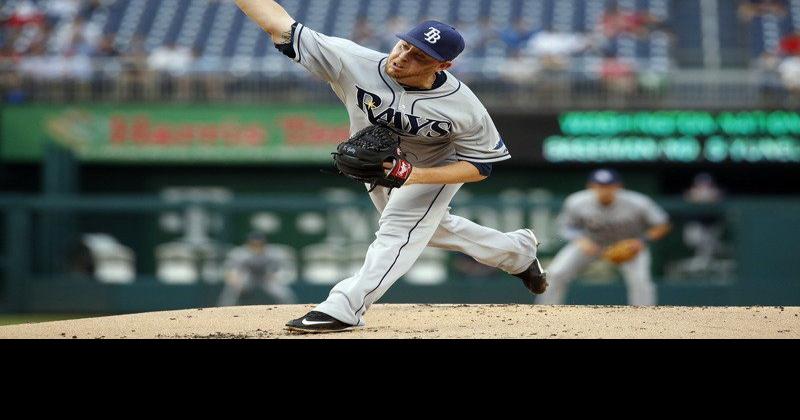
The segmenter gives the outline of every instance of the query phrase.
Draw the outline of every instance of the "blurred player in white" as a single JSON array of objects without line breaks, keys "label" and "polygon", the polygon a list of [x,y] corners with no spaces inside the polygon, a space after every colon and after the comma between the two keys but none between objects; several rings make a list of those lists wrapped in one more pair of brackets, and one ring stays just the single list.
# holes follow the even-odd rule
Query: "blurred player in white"
[{"label": "blurred player in white", "polygon": [[251,233],[248,237],[247,243],[243,246],[235,248],[229,255],[226,265],[225,286],[219,298],[218,306],[231,306],[236,305],[243,291],[248,291],[258,286],[278,304],[291,304],[296,302],[296,296],[289,286],[282,283],[276,278],[282,263],[281,257],[271,250],[264,235],[260,233]]},{"label": "blurred player in white", "polygon": [[651,255],[647,243],[662,239],[670,230],[668,214],[652,200],[641,193],[623,189],[621,176],[612,169],[598,169],[591,174],[588,181],[588,189],[574,193],[567,198],[558,219],[562,236],[570,242],[557,254],[549,267],[548,290],[536,299],[539,304],[563,304],[568,290],[569,283],[594,261],[601,257],[607,248],[621,241],[633,240],[635,257],[618,265],[627,286],[628,304],[639,306],[656,305],[656,288],[651,279]]}]

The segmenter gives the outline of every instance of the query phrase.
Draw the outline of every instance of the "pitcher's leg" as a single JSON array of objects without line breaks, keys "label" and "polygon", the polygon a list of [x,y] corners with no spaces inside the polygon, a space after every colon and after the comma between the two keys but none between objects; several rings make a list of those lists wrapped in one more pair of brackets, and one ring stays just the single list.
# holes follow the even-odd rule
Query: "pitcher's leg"
[{"label": "pitcher's leg", "polygon": [[410,185],[392,191],[387,204],[381,215],[376,240],[369,246],[362,268],[353,276],[338,283],[331,291],[326,301],[317,306],[315,310],[329,315],[345,323],[353,325],[364,325],[363,316],[370,306],[382,296],[396,280],[408,271],[427,245],[448,208],[449,203],[462,184],[448,185]]},{"label": "pitcher's leg", "polygon": [[568,289],[569,283],[593,261],[594,257],[587,255],[574,243],[570,243],[559,251],[548,267],[548,281],[549,285],[545,293],[537,297],[536,303],[541,304],[555,305],[564,303]]},{"label": "pitcher's leg", "polygon": [[648,249],[644,249],[632,260],[627,263],[620,266],[627,289],[628,304],[636,306],[651,306],[656,305],[657,297],[657,292],[656,287],[652,280],[651,269],[651,255]]},{"label": "pitcher's leg", "polygon": [[536,256],[536,244],[533,236],[528,229],[521,229],[511,232],[505,233],[478,224],[462,217],[453,215],[448,212],[443,218],[429,245],[435,247],[463,253],[486,265],[498,268],[510,274],[520,273],[530,266]]}]

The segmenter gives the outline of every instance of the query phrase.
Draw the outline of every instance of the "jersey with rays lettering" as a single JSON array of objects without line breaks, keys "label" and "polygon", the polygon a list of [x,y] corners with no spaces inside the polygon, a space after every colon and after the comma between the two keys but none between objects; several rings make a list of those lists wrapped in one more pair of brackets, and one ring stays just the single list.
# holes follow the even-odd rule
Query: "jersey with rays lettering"
[{"label": "jersey with rays lettering", "polygon": [[368,49],[348,40],[324,35],[298,23],[293,29],[291,57],[315,75],[328,82],[337,96],[345,105],[349,114],[351,135],[370,125],[387,124],[401,137],[401,148],[410,162],[421,167],[433,167],[461,160],[482,164],[503,161],[511,157],[486,109],[468,87],[448,72],[438,76],[440,83],[429,90],[407,90],[385,73],[387,54]]}]

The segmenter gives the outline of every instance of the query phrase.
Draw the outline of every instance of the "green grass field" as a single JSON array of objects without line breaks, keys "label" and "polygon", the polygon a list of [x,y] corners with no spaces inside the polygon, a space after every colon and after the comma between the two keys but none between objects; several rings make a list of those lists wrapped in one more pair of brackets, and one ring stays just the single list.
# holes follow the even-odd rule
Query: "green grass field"
[{"label": "green grass field", "polygon": [[0,314],[0,326],[27,323],[32,323],[53,321],[73,319],[96,316],[97,315],[85,314]]}]

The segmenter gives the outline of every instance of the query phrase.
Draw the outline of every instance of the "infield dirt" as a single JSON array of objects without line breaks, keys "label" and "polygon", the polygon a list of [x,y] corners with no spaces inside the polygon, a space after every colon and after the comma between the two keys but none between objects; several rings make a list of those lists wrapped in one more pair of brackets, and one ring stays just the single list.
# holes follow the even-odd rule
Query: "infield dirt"
[{"label": "infield dirt", "polygon": [[16,325],[0,327],[0,338],[64,338],[68,339],[173,338],[267,338],[278,339],[313,338],[340,339],[365,338],[795,338],[800,338],[800,307],[676,307],[492,305],[410,305],[378,304],[371,309],[366,318],[367,325],[353,330],[330,334],[297,334],[286,331],[283,326],[288,319],[299,317],[311,309],[314,305],[249,306],[157,312]]}]

